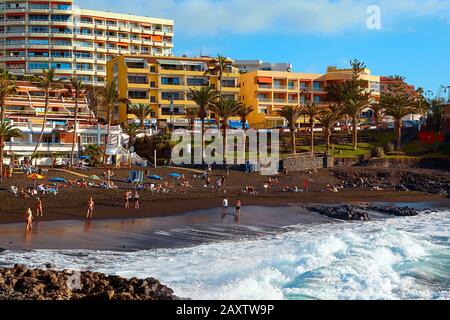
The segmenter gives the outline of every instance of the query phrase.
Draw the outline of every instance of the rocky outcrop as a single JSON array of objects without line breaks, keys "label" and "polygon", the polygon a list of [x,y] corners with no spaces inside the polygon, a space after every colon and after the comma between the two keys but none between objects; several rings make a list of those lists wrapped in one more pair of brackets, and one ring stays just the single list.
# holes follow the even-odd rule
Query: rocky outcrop
[{"label": "rocky outcrop", "polygon": [[331,207],[329,206],[317,207],[313,207],[307,208],[307,210],[321,214],[330,218],[341,220],[348,220],[369,221],[370,219],[368,213],[363,211],[359,207],[346,205],[346,206]]},{"label": "rocky outcrop", "polygon": [[408,207],[388,207],[374,206],[370,206],[366,209],[373,211],[380,212],[388,215],[399,216],[416,216],[418,215],[418,211],[416,209]]},{"label": "rocky outcrop", "polygon": [[8,268],[0,269],[0,300],[174,300],[178,299],[174,294],[173,290],[163,285],[157,280],[153,278],[149,278],[142,280],[135,278],[127,279],[117,276],[109,276],[99,273],[87,271],[81,272],[75,272],[67,270],[62,271],[34,269],[29,269],[22,265],[16,265],[12,268]]}]

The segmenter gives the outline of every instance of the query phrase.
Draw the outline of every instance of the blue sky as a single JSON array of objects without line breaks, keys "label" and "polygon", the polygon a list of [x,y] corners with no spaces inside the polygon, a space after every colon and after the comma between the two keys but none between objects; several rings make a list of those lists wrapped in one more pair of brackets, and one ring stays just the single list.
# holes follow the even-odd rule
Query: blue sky
[{"label": "blue sky", "polygon": [[[106,10],[175,20],[175,54],[192,56],[202,54],[215,55],[219,53],[235,59],[259,59],[272,62],[291,62],[294,66],[294,71],[321,73],[330,65],[347,68],[349,59],[357,58],[365,62],[375,75],[404,75],[409,83],[434,91],[441,85],[450,85],[450,0],[258,0],[74,0],[76,4],[85,9]],[[367,12],[369,5],[375,5],[380,9],[381,29],[367,29],[367,21],[373,11]]]}]

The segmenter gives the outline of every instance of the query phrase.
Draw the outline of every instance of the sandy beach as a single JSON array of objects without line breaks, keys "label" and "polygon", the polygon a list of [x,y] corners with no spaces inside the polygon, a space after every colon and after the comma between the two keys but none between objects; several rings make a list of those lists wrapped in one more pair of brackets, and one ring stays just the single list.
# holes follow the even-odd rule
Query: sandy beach
[{"label": "sandy beach", "polygon": [[[124,193],[135,186],[124,182],[128,174],[128,170],[118,170],[112,179],[117,186],[118,190],[108,190],[88,187],[87,189],[60,185],[58,195],[39,195],[42,200],[44,208],[44,217],[36,217],[36,221],[85,219],[88,198],[93,197],[96,204],[94,214],[94,220],[113,219],[131,219],[169,216],[199,210],[221,207],[222,199],[227,196],[232,207],[239,198],[245,206],[284,206],[290,204],[323,203],[388,202],[425,202],[440,201],[446,199],[442,195],[413,191],[395,191],[396,180],[402,180],[401,176],[396,177],[398,170],[366,168],[364,172],[376,175],[379,170],[387,171],[390,177],[383,180],[391,181],[393,187],[388,190],[375,190],[368,188],[342,188],[336,193],[326,190],[327,185],[337,186],[344,183],[334,171],[326,169],[308,173],[290,173],[286,176],[282,175],[277,176],[278,181],[265,192],[263,186],[268,177],[253,173],[231,171],[230,176],[225,178],[225,187],[220,190],[208,188],[204,188],[205,180],[193,177],[199,173],[174,168],[149,169],[150,174],[160,175],[167,183],[168,193],[153,193],[149,191],[140,191],[141,210],[124,209]],[[27,208],[35,208],[36,198],[13,197],[9,191],[10,187],[26,188],[32,186],[32,181],[16,174],[13,178],[4,180],[0,186],[0,223],[24,222],[24,213]],[[41,181],[45,184],[47,179],[59,177],[69,180],[80,179],[81,177],[65,172],[50,170]],[[450,182],[450,176],[448,172],[414,169],[413,174],[426,174],[433,177],[437,175],[442,179]],[[182,187],[177,185],[178,181],[168,177],[173,171],[182,174],[192,187]],[[301,188],[306,180],[308,183],[308,192],[301,193],[283,192],[282,188],[297,186]],[[103,177],[103,169],[94,169],[76,173],[88,176],[94,174]],[[222,171],[213,171],[211,177],[212,185],[226,173]],[[256,194],[243,194],[242,190],[247,186],[255,188]],[[346,168],[346,174],[353,173],[354,168]],[[159,183],[145,179],[147,183]]]}]

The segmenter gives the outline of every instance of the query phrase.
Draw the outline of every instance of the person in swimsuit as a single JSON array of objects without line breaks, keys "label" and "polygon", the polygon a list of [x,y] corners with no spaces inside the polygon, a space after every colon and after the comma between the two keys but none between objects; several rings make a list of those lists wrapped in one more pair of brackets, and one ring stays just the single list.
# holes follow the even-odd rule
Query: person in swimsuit
[{"label": "person in swimsuit", "polygon": [[33,228],[32,224],[33,220],[33,216],[31,208],[28,208],[26,212],[26,232],[29,233]]},{"label": "person in swimsuit", "polygon": [[129,199],[128,195],[129,191],[127,191],[126,193],[125,191],[124,198],[124,205],[125,209],[129,209],[130,203],[129,204]]},{"label": "person in swimsuit", "polygon": [[36,216],[40,216],[43,217],[43,205],[41,200],[38,196],[36,204]]},{"label": "person in swimsuit", "polygon": [[127,195],[128,208],[130,208],[134,205],[133,192],[130,190],[128,190]]},{"label": "person in swimsuit", "polygon": [[134,194],[134,206],[136,210],[139,210],[140,208],[139,198],[140,198],[138,191],[136,190]]},{"label": "person in swimsuit", "polygon": [[88,202],[88,207],[86,219],[92,219],[93,217],[93,213],[95,204],[93,198],[91,197]]},{"label": "person in swimsuit", "polygon": [[236,217],[240,216],[241,212],[241,200],[238,200],[236,204],[236,210],[235,215]]}]

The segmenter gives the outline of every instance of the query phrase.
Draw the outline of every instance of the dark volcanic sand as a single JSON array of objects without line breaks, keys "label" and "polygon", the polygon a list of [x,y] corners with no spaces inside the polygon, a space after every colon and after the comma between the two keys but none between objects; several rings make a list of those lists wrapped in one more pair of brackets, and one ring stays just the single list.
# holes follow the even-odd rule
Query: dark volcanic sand
[{"label": "dark volcanic sand", "polygon": [[[88,198],[92,196],[96,203],[94,219],[111,219],[159,217],[177,214],[185,212],[219,207],[225,194],[220,194],[215,190],[203,188],[204,180],[194,178],[192,173],[181,169],[166,168],[150,169],[150,174],[157,174],[163,176],[171,185],[173,180],[167,176],[170,172],[176,172],[183,173],[194,188],[173,187],[168,194],[158,193],[152,194],[148,191],[140,192],[141,202],[141,210],[125,210],[122,203],[123,193],[133,186],[123,182],[128,175],[128,170],[116,171],[117,176],[113,179],[119,187],[118,191],[93,188],[84,189],[74,188],[60,188],[60,192],[57,196],[49,195],[40,195],[44,205],[44,217],[39,221],[77,219],[84,219],[86,212],[86,205]],[[316,172],[306,173],[291,173],[287,176],[279,175],[280,184],[264,194],[262,186],[268,178],[257,173],[245,173],[232,171],[230,177],[226,179],[226,192],[232,206],[237,200],[241,199],[244,206],[254,205],[275,206],[283,206],[287,204],[370,202],[427,202],[444,200],[444,197],[420,192],[402,192],[390,190],[378,191],[363,189],[351,189],[341,190],[337,193],[323,192],[327,184],[339,185],[343,182],[337,178],[332,169],[323,169]],[[34,211],[36,200],[12,197],[8,191],[11,185],[22,187],[30,186],[32,182],[21,175],[16,175],[11,179],[7,179],[0,183],[0,223],[24,222],[24,211],[30,206]],[[343,169],[351,175],[365,173],[370,176],[375,172],[383,171],[385,182],[396,184],[401,177],[398,173],[400,169],[350,168],[339,168],[341,174]],[[450,173],[441,171],[418,169],[401,169],[406,174],[415,174],[419,172],[421,177],[425,176],[434,177],[450,181]],[[308,193],[283,193],[282,188],[287,185],[291,187],[295,185],[301,188],[305,179],[310,180]],[[65,172],[51,171],[46,175],[46,179],[58,176],[64,178],[73,180],[78,178]],[[241,189],[247,185],[253,185],[259,193],[255,195],[241,195]],[[83,171],[79,173],[87,175],[95,174],[102,177],[103,168],[87,171]],[[225,172],[221,171],[214,171],[212,180],[213,184]]]}]

